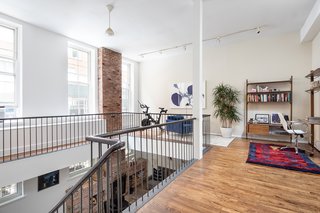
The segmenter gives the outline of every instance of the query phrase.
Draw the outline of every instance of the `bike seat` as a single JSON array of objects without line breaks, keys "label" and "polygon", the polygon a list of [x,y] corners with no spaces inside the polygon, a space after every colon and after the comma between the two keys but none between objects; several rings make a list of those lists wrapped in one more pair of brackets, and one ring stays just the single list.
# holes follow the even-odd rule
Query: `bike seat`
[{"label": "bike seat", "polygon": [[164,110],[166,108],[159,107],[160,110]]}]

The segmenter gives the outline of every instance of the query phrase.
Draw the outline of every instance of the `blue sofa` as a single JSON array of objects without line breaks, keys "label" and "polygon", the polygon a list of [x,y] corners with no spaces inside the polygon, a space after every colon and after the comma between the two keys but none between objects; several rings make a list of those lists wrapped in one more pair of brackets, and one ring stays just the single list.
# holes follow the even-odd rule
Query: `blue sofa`
[{"label": "blue sofa", "polygon": [[[182,135],[191,133],[193,130],[193,128],[192,121],[187,121],[183,122],[174,124],[169,124],[166,126],[166,130],[168,131],[177,133],[182,134]],[[184,118],[184,116],[179,115],[175,115],[173,116],[168,116],[166,120],[167,123],[176,121],[183,120]]]}]

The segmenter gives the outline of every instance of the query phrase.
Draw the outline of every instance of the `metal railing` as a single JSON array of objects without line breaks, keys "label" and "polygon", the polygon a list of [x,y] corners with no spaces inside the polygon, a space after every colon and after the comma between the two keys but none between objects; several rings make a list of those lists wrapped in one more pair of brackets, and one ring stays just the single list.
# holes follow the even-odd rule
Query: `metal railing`
[{"label": "metal railing", "polygon": [[203,115],[203,151],[204,153],[208,151],[210,147],[210,115]]},{"label": "metal railing", "polygon": [[[124,142],[121,142],[117,140],[107,139],[98,139],[99,143],[102,144],[107,145],[108,149],[100,158],[96,164],[78,181],[76,185],[71,188],[61,200],[50,212],[93,212],[94,203],[100,203],[95,212],[102,212],[101,205],[102,187],[102,171],[106,173],[107,180],[108,184],[106,184],[106,190],[111,192],[110,185],[110,162],[111,154],[125,146]],[[80,211],[73,211],[79,207]],[[102,169],[105,168],[105,170]]]},{"label": "metal railing", "polygon": [[0,163],[16,160],[48,153],[71,148],[82,145],[87,144],[85,137],[89,135],[102,133],[107,131],[108,125],[108,121],[105,117],[111,115],[101,114],[86,114],[84,115],[75,115],[53,116],[26,117],[8,118],[0,119]]},{"label": "metal railing", "polygon": [[193,125],[195,118],[188,118],[188,119],[166,122],[161,124],[135,128],[102,134],[92,137],[86,137],[91,144],[91,157],[93,152],[98,151],[100,159],[63,198],[49,213],[70,212],[109,212],[134,212],[150,199],[178,175],[182,171],[194,162]]},{"label": "metal railing", "polygon": [[[89,135],[96,135],[108,132],[112,132],[139,127],[141,126],[141,122],[145,117],[144,113],[123,112],[119,113],[105,113],[93,114],[73,115],[51,116],[24,117],[10,118],[0,118],[0,163],[2,163],[25,158],[44,154],[75,147],[87,144],[85,137]],[[179,116],[184,119],[192,118],[192,114],[163,114],[160,120],[160,124],[170,121],[170,118]],[[159,113],[149,113],[156,121],[159,116]],[[204,134],[208,130],[204,130]]]}]

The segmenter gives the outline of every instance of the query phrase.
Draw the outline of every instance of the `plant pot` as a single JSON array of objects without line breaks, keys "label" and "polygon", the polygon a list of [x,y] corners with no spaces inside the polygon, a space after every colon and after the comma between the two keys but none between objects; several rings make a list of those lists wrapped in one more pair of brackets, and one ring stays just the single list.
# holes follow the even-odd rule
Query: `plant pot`
[{"label": "plant pot", "polygon": [[232,128],[226,128],[220,127],[221,132],[222,136],[222,137],[227,138],[233,137],[232,136]]}]

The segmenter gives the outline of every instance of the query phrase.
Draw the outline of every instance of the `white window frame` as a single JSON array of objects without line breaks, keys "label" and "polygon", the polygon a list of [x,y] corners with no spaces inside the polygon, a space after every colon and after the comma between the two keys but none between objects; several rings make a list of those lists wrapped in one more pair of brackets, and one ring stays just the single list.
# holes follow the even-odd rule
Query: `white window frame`
[{"label": "white window frame", "polygon": [[[22,26],[16,23],[2,19],[0,19],[0,26],[10,29],[14,30],[14,52],[15,50],[14,57],[14,73],[11,75],[15,76],[15,80],[14,82],[15,86],[14,103],[10,103],[0,102],[0,106],[12,107],[15,108],[15,115],[17,116],[21,116],[22,114],[22,65],[21,67],[22,61]],[[6,74],[8,73],[3,73]]]},{"label": "white window frame", "polygon": [[[68,167],[69,173],[69,179],[71,179],[84,175],[91,167],[91,165],[88,167],[83,168],[70,172],[70,167],[80,163],[83,163],[89,161],[90,165],[91,164],[90,160],[86,160],[88,161],[79,162]],[[94,165],[98,160],[98,158],[94,158],[93,160],[92,158],[92,165]]]},{"label": "white window frame", "polygon": [[70,171],[71,166],[72,167],[74,167],[78,164],[90,162],[88,163],[91,164],[90,160],[86,160],[88,161],[80,162],[79,162],[70,166],[69,167],[69,175],[70,177],[74,177],[84,173],[92,167],[90,165],[87,167],[82,168],[78,169],[73,170],[75,171]]},{"label": "white window frame", "polygon": [[[97,49],[87,45],[81,43],[70,41],[69,40],[67,51],[70,48],[88,53],[88,58],[89,76],[89,94],[88,107],[89,113],[96,113],[98,109],[97,110],[98,103],[97,105],[98,98],[98,94],[97,89],[98,91],[97,82],[97,74],[98,76],[97,69]],[[68,105],[68,112],[70,112],[69,106],[69,102]],[[68,70],[69,68],[69,63],[68,65]],[[68,81],[68,86],[69,84],[69,79]]]},{"label": "white window frame", "polygon": [[[24,197],[24,186],[23,182],[18,182],[20,183],[16,183],[17,189],[17,193],[5,196],[6,197],[1,197],[0,200],[0,206],[2,206],[15,201],[23,197]],[[1,186],[0,188],[2,188]]]},{"label": "white window frame", "polygon": [[125,59],[122,59],[122,66],[125,65],[128,67],[130,74],[129,72],[130,77],[129,82],[130,82],[130,86],[129,91],[130,91],[129,98],[129,108],[128,112],[134,112],[134,104],[135,92],[134,88],[135,70],[134,70],[135,68],[134,63],[131,62]]}]

